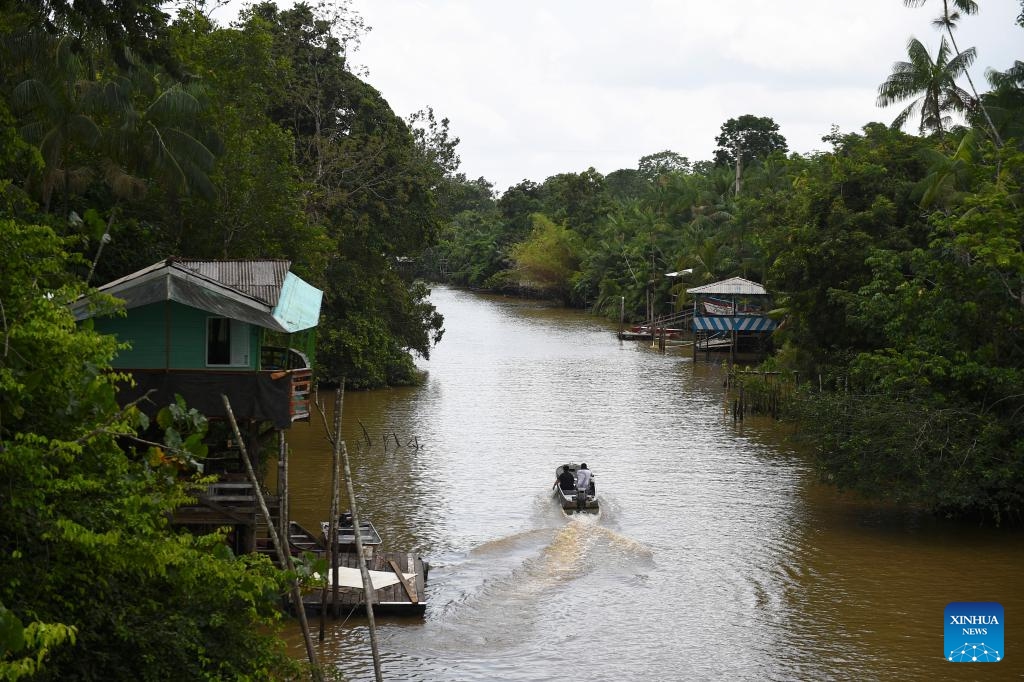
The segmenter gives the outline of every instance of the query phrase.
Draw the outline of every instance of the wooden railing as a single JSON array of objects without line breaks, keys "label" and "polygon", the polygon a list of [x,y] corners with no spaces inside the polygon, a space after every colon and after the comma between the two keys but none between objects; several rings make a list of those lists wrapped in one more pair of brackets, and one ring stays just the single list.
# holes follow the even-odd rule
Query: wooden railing
[{"label": "wooden railing", "polygon": [[[227,525],[241,524],[251,525],[257,522],[260,511],[253,487],[249,482],[230,480],[213,483],[198,495],[195,503],[180,507],[174,511],[174,522],[186,524]],[[278,513],[278,500],[276,496],[264,494],[264,499],[272,514]]]},{"label": "wooden railing", "polygon": [[[308,358],[304,353],[296,349],[276,346],[263,346],[261,354],[261,370],[276,370],[289,373],[291,385],[289,410],[292,422],[306,420],[310,418],[310,397],[312,377],[312,372]],[[276,371],[274,377],[279,376]]]},{"label": "wooden railing", "polygon": [[293,422],[297,421],[308,420],[310,416],[310,397],[312,378],[312,370],[308,368],[290,370],[291,378],[291,391],[290,408],[291,418]]}]

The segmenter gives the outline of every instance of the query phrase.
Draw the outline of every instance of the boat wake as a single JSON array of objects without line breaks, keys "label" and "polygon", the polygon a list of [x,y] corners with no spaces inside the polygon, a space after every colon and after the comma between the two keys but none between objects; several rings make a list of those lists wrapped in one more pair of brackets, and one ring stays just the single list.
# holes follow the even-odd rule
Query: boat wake
[{"label": "boat wake", "polygon": [[526,548],[535,547],[537,542],[548,537],[549,529],[531,529],[485,542],[470,550],[470,554],[477,556],[497,555],[520,551]]},{"label": "boat wake", "polygon": [[[430,660],[451,658],[451,652],[472,653],[491,661],[508,653],[510,666],[520,665],[523,656],[530,658],[546,655],[546,651],[506,651],[511,642],[533,641],[525,632],[550,630],[552,622],[566,622],[565,632],[573,631],[567,622],[580,619],[580,595],[589,591],[594,580],[603,581],[611,578],[625,585],[641,584],[651,571],[654,553],[645,545],[602,525],[600,514],[563,515],[552,505],[547,508],[556,515],[537,520],[546,526],[512,534],[483,543],[455,560],[447,562],[437,569],[440,575],[431,574],[432,596],[425,626],[431,630],[430,643],[425,649],[421,635],[413,639],[416,643],[410,654]],[[389,647],[401,649],[405,641],[404,630],[393,630]],[[545,648],[551,644],[547,638],[543,638]]]},{"label": "boat wake", "polygon": [[[473,589],[443,606],[436,616],[453,625],[459,622],[467,624],[490,618],[500,612],[506,627],[510,618],[524,619],[520,627],[543,615],[545,603],[562,599],[572,590],[572,585],[594,571],[612,572],[631,576],[649,570],[653,555],[652,551],[641,543],[600,525],[598,514],[582,514],[569,517],[560,527],[527,531],[485,543],[469,553],[465,565],[448,565],[446,570],[458,572],[463,580],[474,573],[482,580]],[[504,570],[497,574],[492,570],[504,564]]]},{"label": "boat wake", "polygon": [[[584,514],[573,516],[570,524],[576,523],[587,527],[589,533],[593,534],[602,541],[615,553],[627,559],[643,558],[648,560],[653,558],[653,551],[643,543],[615,531],[597,523],[598,517],[591,515]],[[610,558],[605,555],[605,559]]]}]

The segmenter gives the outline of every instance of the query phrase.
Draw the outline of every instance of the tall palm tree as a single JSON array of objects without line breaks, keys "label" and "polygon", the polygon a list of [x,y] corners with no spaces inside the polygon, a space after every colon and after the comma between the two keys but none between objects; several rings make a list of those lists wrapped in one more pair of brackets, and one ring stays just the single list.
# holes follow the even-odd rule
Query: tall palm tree
[{"label": "tall palm tree", "polygon": [[1016,60],[1011,68],[1001,72],[994,69],[989,69],[986,75],[993,89],[983,96],[989,107],[1007,138],[1016,138],[1024,141],[1024,61]]},{"label": "tall palm tree", "polygon": [[208,197],[215,193],[208,175],[215,156],[203,139],[207,136],[200,118],[203,109],[196,84],[170,83],[159,73],[141,63],[103,79],[90,70],[85,59],[75,51],[72,37],[52,37],[37,31],[6,37],[2,42],[2,66],[18,74],[11,95],[14,111],[22,117],[21,136],[38,146],[45,164],[40,188],[45,211],[49,211],[53,190],[62,189],[63,212],[69,214],[69,198],[75,185],[90,182],[95,175],[89,164],[98,162],[102,175],[118,198],[137,198],[144,194],[148,180],[159,180],[172,195],[194,191]]},{"label": "tall palm tree", "polygon": [[972,110],[975,102],[968,93],[957,85],[956,79],[962,75],[974,60],[976,51],[972,48],[950,59],[951,52],[948,44],[943,36],[937,55],[933,61],[923,44],[915,38],[911,38],[907,46],[909,62],[895,62],[892,73],[878,88],[877,106],[882,107],[912,99],[909,105],[900,112],[891,126],[900,129],[912,115],[920,114],[919,130],[923,134],[930,130],[942,135],[951,123],[950,112],[964,113]]},{"label": "tall palm tree", "polygon": [[107,180],[116,191],[119,185],[134,194],[133,187],[149,179],[156,180],[172,195],[196,193],[210,199],[216,192],[209,175],[215,160],[215,153],[210,147],[213,142],[200,119],[205,106],[201,102],[202,91],[199,85],[168,82],[160,74],[142,64],[135,63],[130,68],[107,80],[101,89],[106,110],[114,112],[105,131],[103,145],[109,159],[105,173]]},{"label": "tall palm tree", "polygon": [[[940,30],[945,30],[949,37],[954,51],[958,56],[961,54],[953,32],[961,16],[960,11],[965,15],[972,15],[977,13],[979,9],[978,4],[973,0],[943,0],[943,13],[931,23]],[[998,148],[1002,146],[1002,140],[994,124],[984,103],[977,92],[969,71],[965,71],[965,75],[968,81],[973,96],[984,116]],[[928,0],[903,0],[906,7],[919,7],[924,5]],[[950,11],[951,3],[957,10]]]},{"label": "tall palm tree", "polygon": [[82,168],[72,166],[72,158],[76,149],[93,148],[99,141],[102,134],[95,117],[95,95],[97,84],[90,76],[83,61],[72,48],[72,39],[68,37],[56,38],[36,32],[9,36],[5,41],[5,67],[24,76],[12,89],[11,96],[14,109],[22,118],[21,133],[24,138],[39,147],[44,164],[40,186],[40,192],[45,212],[49,211],[53,191],[58,187],[62,189],[64,215],[68,215],[69,194],[75,179],[85,174]]},{"label": "tall palm tree", "polygon": [[929,166],[928,175],[916,185],[921,194],[920,207],[928,209],[935,208],[949,215],[951,207],[956,204],[970,184],[975,165],[975,149],[977,145],[976,136],[980,133],[976,128],[966,133],[955,151],[950,157],[935,149],[925,148],[921,151]]}]

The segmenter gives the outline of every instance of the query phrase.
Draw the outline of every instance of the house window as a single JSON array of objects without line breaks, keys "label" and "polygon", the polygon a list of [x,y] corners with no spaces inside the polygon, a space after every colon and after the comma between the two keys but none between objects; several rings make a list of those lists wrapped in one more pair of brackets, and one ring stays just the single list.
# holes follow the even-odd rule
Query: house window
[{"label": "house window", "polygon": [[207,321],[207,366],[247,366],[249,361],[249,341],[248,324],[235,320],[219,317],[210,317]]}]

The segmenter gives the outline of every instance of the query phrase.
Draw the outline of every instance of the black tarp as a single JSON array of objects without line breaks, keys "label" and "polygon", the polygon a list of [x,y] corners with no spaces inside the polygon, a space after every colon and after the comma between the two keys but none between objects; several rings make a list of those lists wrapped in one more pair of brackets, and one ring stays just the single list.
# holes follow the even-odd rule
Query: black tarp
[{"label": "black tarp", "polygon": [[139,403],[140,410],[152,417],[160,409],[174,402],[176,394],[182,396],[189,408],[194,408],[211,419],[228,418],[221,395],[228,396],[235,419],[271,422],[278,429],[288,428],[291,424],[290,404],[291,392],[291,376],[284,372],[236,372],[137,370],[117,370],[132,373],[136,386],[120,385],[119,402],[123,405],[131,402],[152,391],[148,398]]}]

